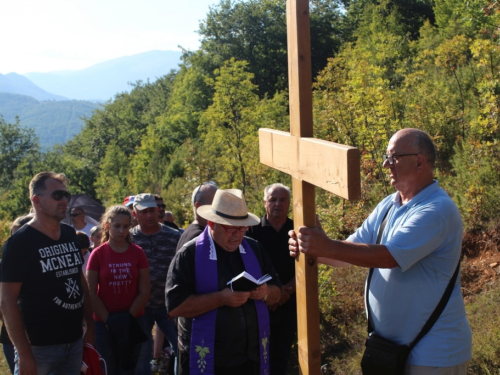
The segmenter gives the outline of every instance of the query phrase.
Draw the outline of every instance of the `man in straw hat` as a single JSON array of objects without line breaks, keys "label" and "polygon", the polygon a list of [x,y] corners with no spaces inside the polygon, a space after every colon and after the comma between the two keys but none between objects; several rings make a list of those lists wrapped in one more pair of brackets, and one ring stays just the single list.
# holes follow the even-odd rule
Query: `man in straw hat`
[{"label": "man in straw hat", "polygon": [[[188,242],[178,251],[171,264],[167,280],[166,295],[167,309],[171,317],[178,317],[179,347],[179,375],[213,373],[217,375],[232,374],[250,375],[269,374],[269,316],[266,304],[271,306],[280,299],[280,282],[272,266],[272,262],[259,243],[243,236],[248,227],[258,224],[260,220],[255,214],[248,213],[243,193],[235,188],[229,190],[217,190],[211,205],[205,205],[198,208],[196,213],[208,221],[208,225],[200,236]],[[233,291],[227,284],[244,270],[257,279],[266,274],[272,276],[271,280],[250,291]]]}]

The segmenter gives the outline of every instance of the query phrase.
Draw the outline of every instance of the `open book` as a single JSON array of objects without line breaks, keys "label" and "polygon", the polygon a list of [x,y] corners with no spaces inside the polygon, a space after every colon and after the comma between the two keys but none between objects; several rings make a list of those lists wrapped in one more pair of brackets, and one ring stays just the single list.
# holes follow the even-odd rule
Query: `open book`
[{"label": "open book", "polygon": [[260,279],[256,279],[251,275],[245,271],[234,277],[234,278],[226,284],[234,291],[250,291],[255,289],[259,286],[265,283],[273,278],[269,274],[263,275]]}]

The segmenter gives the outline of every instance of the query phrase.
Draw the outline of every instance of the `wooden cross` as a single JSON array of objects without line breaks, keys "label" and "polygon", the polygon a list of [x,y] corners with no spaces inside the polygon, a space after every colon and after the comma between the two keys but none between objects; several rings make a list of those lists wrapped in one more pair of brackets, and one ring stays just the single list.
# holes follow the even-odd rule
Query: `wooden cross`
[{"label": "wooden cross", "polygon": [[[288,61],[289,73],[290,133],[268,129],[259,129],[260,162],[291,175],[293,194],[293,215],[295,230],[302,226],[315,227],[315,185],[349,200],[360,199],[360,151],[353,147],[342,145],[313,138],[311,59],[309,14],[309,0],[287,0]],[[315,258],[302,254],[297,258],[296,271],[299,359],[300,372],[305,375],[320,374],[321,361],[319,323],[317,263]]]}]

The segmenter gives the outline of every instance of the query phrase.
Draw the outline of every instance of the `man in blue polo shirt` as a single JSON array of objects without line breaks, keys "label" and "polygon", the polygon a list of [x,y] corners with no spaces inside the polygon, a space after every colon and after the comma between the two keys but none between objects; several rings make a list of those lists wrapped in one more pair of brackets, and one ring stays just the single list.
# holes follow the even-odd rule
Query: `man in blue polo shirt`
[{"label": "man in blue polo shirt", "polygon": [[[431,139],[426,133],[417,129],[404,129],[397,132],[390,140],[383,164],[384,168],[389,169],[391,184],[397,191],[380,202],[358,230],[345,241],[330,240],[321,228],[300,228],[298,234],[290,232],[289,248],[292,256],[297,256],[300,251],[319,258],[319,261],[336,266],[351,264],[374,269],[368,295],[372,327],[377,334],[400,345],[408,344],[414,340],[439,302],[452,276],[460,258],[463,229],[460,214],[455,204],[433,178],[433,170],[436,152]],[[466,374],[468,361],[471,357],[471,332],[466,316],[459,277],[446,307],[430,331],[418,343],[411,352],[406,365],[405,374]],[[387,213],[387,221],[381,237],[380,244],[376,244],[379,228]]]}]

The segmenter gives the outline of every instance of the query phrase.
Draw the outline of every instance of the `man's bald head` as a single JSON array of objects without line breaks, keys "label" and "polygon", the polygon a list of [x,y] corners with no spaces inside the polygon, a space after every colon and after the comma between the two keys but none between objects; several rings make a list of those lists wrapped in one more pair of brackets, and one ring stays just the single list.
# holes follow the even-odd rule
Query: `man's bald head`
[{"label": "man's bald head", "polygon": [[428,164],[433,168],[435,164],[436,158],[436,150],[433,142],[429,135],[425,132],[419,129],[411,128],[405,128],[395,133],[392,139],[400,141],[408,145],[409,148],[413,148],[417,149],[419,153],[424,155]]},{"label": "man's bald head", "polygon": [[213,199],[218,188],[216,184],[212,181],[208,181],[210,182],[205,182],[195,188],[192,195],[192,201],[195,220],[202,225],[207,226],[207,221],[201,217],[197,213],[197,208],[204,205],[208,205],[212,204]]}]

